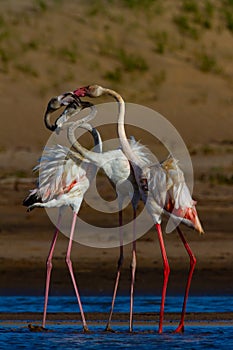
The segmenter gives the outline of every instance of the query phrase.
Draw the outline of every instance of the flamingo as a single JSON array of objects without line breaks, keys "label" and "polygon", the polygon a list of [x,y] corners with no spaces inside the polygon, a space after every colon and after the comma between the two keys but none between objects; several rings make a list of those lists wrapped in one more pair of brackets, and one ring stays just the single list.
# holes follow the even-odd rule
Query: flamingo
[{"label": "flamingo", "polygon": [[[121,149],[113,150],[101,153],[97,155],[81,146],[77,140],[75,139],[74,132],[77,126],[74,122],[68,129],[68,138],[74,149],[91,162],[104,170],[111,183],[116,190],[118,198],[119,214],[119,225],[120,247],[120,255],[118,260],[118,264],[110,312],[106,328],[106,331],[112,331],[111,326],[111,322],[121,272],[121,268],[124,260],[123,253],[122,213],[123,202],[128,195],[131,199],[131,202],[133,210],[133,217],[136,218],[136,211],[140,197],[139,191],[131,169],[130,164]],[[138,155],[143,158],[147,150],[138,143],[131,136],[131,146]],[[131,297],[130,325],[129,327],[132,332],[132,311],[133,295],[134,281],[133,268],[132,269],[131,292]],[[135,225],[133,231],[133,237],[135,237]],[[133,267],[134,260],[132,258],[131,266]],[[145,159],[145,164],[148,162]],[[131,185],[128,184],[130,180]],[[133,185],[133,191],[131,190]]]},{"label": "flamingo", "polygon": [[[139,189],[135,181],[129,161],[124,154],[121,149],[118,149],[100,153],[93,152],[81,146],[79,142],[76,139],[74,133],[76,128],[80,126],[80,120],[75,123],[70,123],[69,126],[67,136],[73,148],[77,151],[76,155],[72,154],[73,157],[81,155],[87,160],[94,164],[98,167],[103,169],[108,178],[115,189],[118,197],[119,219],[120,256],[118,260],[118,264],[110,312],[106,328],[106,331],[112,331],[111,326],[111,322],[121,271],[124,258],[123,253],[123,245],[122,218],[123,220],[122,210],[124,201],[127,196],[131,198],[131,202],[133,210],[133,218],[136,219],[136,211],[140,197]],[[146,157],[148,152],[146,148],[141,145],[131,136],[130,139],[130,144],[135,153],[141,158],[144,158],[143,165],[150,164]],[[133,302],[134,284],[135,276],[133,267],[132,268],[131,291],[130,305],[131,303],[130,314],[130,331],[132,331],[132,312]],[[72,101],[72,93],[68,93],[57,97],[58,100],[64,103],[67,101]],[[88,102],[83,101],[79,101],[84,107],[88,107]],[[135,242],[136,231],[134,224],[133,229],[133,238]],[[60,116],[59,120],[66,121],[68,117],[62,118]],[[131,266],[134,264],[134,258],[132,258]],[[78,97],[74,95],[74,102]],[[57,125],[59,127],[58,122]]]},{"label": "flamingo", "polygon": [[[109,318],[106,327],[106,331],[112,331],[111,326],[111,321],[121,272],[121,268],[123,263],[123,243],[122,220],[122,209],[125,198],[130,196],[133,210],[133,217],[135,223],[137,205],[140,199],[140,194],[129,161],[121,149],[112,150],[100,153],[96,153],[86,149],[76,140],[74,132],[79,123],[80,122],[72,123],[68,130],[68,138],[74,149],[85,158],[100,168],[102,168],[113,186],[117,193],[119,210],[119,227],[120,249],[120,257],[119,255],[117,270]],[[147,151],[146,147],[142,146],[131,136],[130,146],[135,154],[142,159],[143,166],[150,163],[147,159]],[[132,271],[130,301],[130,317],[129,328],[132,332],[132,321],[133,299],[135,275],[135,258],[133,254],[131,265]],[[133,247],[135,243],[135,224],[133,227]]]},{"label": "flamingo", "polygon": [[[82,87],[75,90],[74,94],[80,97],[86,96],[95,98],[104,95],[108,95],[113,97],[117,101],[119,109],[118,116],[118,133],[123,151],[129,160],[132,166],[134,175],[139,189],[141,198],[145,204],[147,209],[153,220],[157,231],[163,262],[164,277],[160,310],[159,327],[158,332],[162,333],[163,329],[164,309],[166,293],[170,269],[163,238],[161,226],[161,217],[163,213],[170,216],[175,221],[180,220],[184,224],[197,230],[200,234],[204,232],[197,214],[195,203],[192,198],[184,179],[184,175],[181,169],[179,168],[175,159],[171,157],[162,163],[144,165],[139,154],[135,153],[127,139],[124,126],[125,108],[125,104],[123,99],[118,93],[113,90],[96,85],[89,85],[91,86]],[[184,321],[186,309],[186,305],[194,269],[196,264],[196,259],[180,228],[177,226],[177,231],[188,254],[190,259],[190,267],[185,292],[180,322],[175,332],[179,333],[184,331]],[[132,274],[135,275],[136,263],[136,242],[134,242],[133,249],[133,255]]]},{"label": "flamingo", "polygon": [[[77,216],[85,194],[89,187],[91,182],[95,175],[97,170],[96,166],[87,162],[79,155],[65,147],[60,145],[56,145],[45,150],[39,164],[34,169],[40,171],[40,178],[35,189],[30,192],[23,202],[23,205],[27,206],[29,211],[37,207],[42,207],[47,208],[56,207],[60,208],[56,228],[50,248],[47,260],[47,268],[45,294],[44,308],[42,326],[42,330],[45,328],[49,290],[52,265],[52,258],[59,231],[61,220],[61,215],[62,207],[69,206],[73,209],[73,217],[66,257],[66,260],[80,309],[84,333],[88,331],[78,288],[76,283],[70,256],[76,221]],[[86,122],[94,117],[96,110],[92,104],[92,110],[90,115],[79,121],[79,126],[89,131],[92,135],[94,139],[96,152],[102,152],[102,141],[97,130]],[[72,112],[77,109],[72,102],[60,117],[56,120],[55,125],[61,125],[60,118],[64,120],[71,116]],[[50,110],[49,105],[46,114]],[[56,109],[58,109],[58,105],[55,105]],[[59,103],[62,100],[58,99]]]}]

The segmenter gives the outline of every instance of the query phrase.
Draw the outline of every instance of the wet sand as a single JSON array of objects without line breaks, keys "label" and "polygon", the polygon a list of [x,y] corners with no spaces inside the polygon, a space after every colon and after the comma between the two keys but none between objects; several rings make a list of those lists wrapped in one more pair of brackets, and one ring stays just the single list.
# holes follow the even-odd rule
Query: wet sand
[{"label": "wet sand", "polygon": [[[186,313],[186,321],[207,322],[213,321],[224,322],[228,322],[229,324],[233,324],[233,312],[225,312],[221,313],[209,312],[199,312],[193,313]],[[42,313],[19,312],[21,313],[0,313],[0,320],[3,321],[4,320],[9,321],[13,320],[17,321],[24,320],[41,320],[43,315]],[[70,313],[48,313],[48,322],[51,321],[56,322],[60,321],[67,322],[74,321],[78,322],[82,319],[80,313],[68,312]],[[134,313],[134,322],[142,322],[159,321],[159,313],[150,313],[147,312],[143,313]],[[96,312],[86,312],[85,315],[87,320],[91,322],[103,321],[107,321],[110,313]],[[124,313],[114,313],[113,320],[117,322],[122,321],[128,321],[129,313]],[[167,312],[165,315],[165,320],[166,322],[179,320],[180,317],[180,313],[172,313]]]},{"label": "wet sand", "polygon": [[[185,324],[187,327],[192,326],[233,326],[233,312],[215,313],[198,312],[196,313],[187,313],[186,315]],[[23,313],[0,313],[0,324],[3,326],[16,326],[29,327],[29,330],[36,332],[43,331],[39,328],[43,316],[42,313],[29,313],[25,312]],[[82,326],[80,313],[48,313],[47,318],[47,326],[45,331],[53,331],[53,326],[59,325],[60,326],[67,326],[76,324],[78,329]],[[159,313],[134,313],[133,320],[135,327],[140,326],[157,326],[159,321]],[[109,314],[107,313],[94,312],[92,313],[85,313],[87,323],[91,332],[91,327],[98,325],[98,327],[103,327],[103,332],[107,322]],[[129,313],[114,313],[112,321],[112,324],[114,331],[119,332],[116,328],[120,326],[127,326],[129,319]],[[164,321],[164,326],[175,326],[179,323],[180,317],[180,313],[168,313],[165,314]]]},{"label": "wet sand", "polygon": [[[38,209],[28,214],[21,204],[22,200],[33,185],[21,183],[15,190],[15,185],[1,185],[1,227],[0,244],[1,248],[0,289],[1,295],[43,295],[44,291],[46,260],[53,234],[54,228],[45,211]],[[199,197],[198,211],[206,232],[203,236],[199,236],[196,232],[182,226],[188,241],[197,259],[197,263],[193,278],[190,293],[196,295],[218,295],[222,294],[232,295],[233,291],[232,266],[233,256],[232,215],[231,195],[228,186],[215,186],[209,187],[198,182],[195,187]],[[108,295],[112,293],[119,252],[119,248],[101,249],[84,246],[74,242],[72,250],[72,258],[74,269],[80,290],[82,295]],[[160,295],[162,286],[163,270],[161,255],[155,230],[152,226],[150,231],[137,241],[137,265],[135,293],[152,294]],[[164,235],[171,270],[168,288],[168,295],[183,294],[188,273],[189,265],[189,259],[185,250],[176,233]],[[73,289],[65,262],[68,238],[61,234],[58,240],[54,254],[51,284],[51,295],[73,295]],[[131,244],[124,247],[125,258],[121,278],[119,290],[119,294],[128,294],[130,287],[130,274]],[[84,206],[80,213],[81,217],[89,217],[88,207]],[[107,220],[105,216],[98,221],[104,220],[107,225]],[[126,217],[131,215],[130,211],[125,213]],[[113,219],[109,218],[109,223]]]}]

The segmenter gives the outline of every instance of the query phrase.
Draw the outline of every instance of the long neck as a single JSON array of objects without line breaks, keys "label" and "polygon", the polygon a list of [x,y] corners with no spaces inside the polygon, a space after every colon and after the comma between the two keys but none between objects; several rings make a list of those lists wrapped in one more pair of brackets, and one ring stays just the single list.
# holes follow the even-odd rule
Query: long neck
[{"label": "long neck", "polygon": [[56,128],[56,126],[52,124],[51,125],[50,118],[52,113],[50,111],[49,113],[49,108],[47,108],[47,109],[44,116],[44,121],[46,128],[52,131],[54,131]]},{"label": "long neck", "polygon": [[[99,133],[96,129],[91,127],[91,131],[88,127],[87,130],[92,134],[94,141],[94,142],[95,148],[94,146],[95,152],[102,153],[102,140]],[[84,127],[84,128],[86,127],[82,126],[80,127]]]},{"label": "long neck", "polygon": [[[72,125],[68,128],[67,135],[68,138],[74,149],[84,157],[93,163],[98,166],[102,166],[101,165],[103,159],[102,154],[102,141],[98,132],[95,128],[86,128],[85,125],[79,125],[80,123],[75,122],[77,123],[72,123]],[[75,135],[74,136],[75,129],[78,127],[82,127],[88,130],[92,135],[94,139],[95,147],[95,152],[88,150],[84,147],[77,141]]]},{"label": "long neck", "polygon": [[141,169],[143,165],[142,162],[138,156],[133,151],[128,141],[125,131],[124,124],[125,108],[125,104],[123,99],[119,94],[112,90],[106,88],[105,93],[106,93],[114,97],[116,100],[118,104],[119,111],[118,112],[118,134],[121,144],[124,153],[130,162],[131,165],[133,169],[134,176],[140,191],[141,197],[145,204],[147,198],[146,193],[142,190],[141,185],[142,169]]},{"label": "long neck", "polygon": [[104,89],[105,94],[108,94],[115,98],[118,104],[118,133],[120,141],[123,151],[128,159],[132,162],[132,163],[140,165],[140,160],[137,155],[133,152],[131,147],[128,141],[125,131],[124,123],[125,109],[125,103],[123,99],[120,94],[119,94],[113,90],[109,89]]}]

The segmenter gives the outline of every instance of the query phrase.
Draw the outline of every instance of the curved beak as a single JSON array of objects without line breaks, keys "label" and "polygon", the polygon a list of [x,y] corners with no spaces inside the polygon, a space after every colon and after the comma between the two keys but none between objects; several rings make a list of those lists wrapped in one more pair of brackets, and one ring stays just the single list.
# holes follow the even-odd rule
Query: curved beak
[{"label": "curved beak", "polygon": [[52,131],[56,130],[57,127],[56,122],[53,124],[52,125],[50,119],[52,114],[53,113],[59,109],[64,106],[67,106],[75,101],[77,105],[81,104],[80,101],[80,99],[76,95],[71,92],[67,92],[63,94],[52,98],[50,100],[48,103],[44,117],[44,121],[46,128],[47,128]]},{"label": "curved beak", "polygon": [[48,104],[44,117],[44,121],[46,128],[47,128],[52,131],[53,131],[57,128],[56,127],[53,123],[52,125],[50,121],[51,114],[59,108],[61,107],[56,108],[52,107],[52,103],[51,105],[52,100],[50,100],[50,102]]},{"label": "curved beak", "polygon": [[[54,131],[58,128],[56,127],[60,127],[75,113],[79,113],[82,109],[87,108],[92,106],[93,105],[89,102],[83,101],[82,102],[78,95],[72,92],[67,92],[52,98],[51,99],[48,103],[46,111],[44,117],[44,121],[45,125],[49,130]],[[65,110],[63,112],[56,120],[54,124],[51,124],[50,119],[52,114],[63,106],[67,106]]]},{"label": "curved beak", "polygon": [[67,92],[61,95],[57,96],[57,98],[60,104],[60,106],[66,106],[75,101],[78,105],[81,104],[81,101],[79,97],[72,92]]}]

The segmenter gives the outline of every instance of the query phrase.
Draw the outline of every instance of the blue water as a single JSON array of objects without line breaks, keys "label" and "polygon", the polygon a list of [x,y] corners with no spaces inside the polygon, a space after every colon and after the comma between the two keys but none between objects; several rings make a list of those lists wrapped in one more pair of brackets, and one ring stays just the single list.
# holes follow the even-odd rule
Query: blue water
[{"label": "blue water", "polygon": [[29,350],[34,349],[48,349],[52,350],[59,349],[67,350],[74,349],[91,349],[95,350],[110,349],[140,349],[144,350],[151,349],[164,349],[162,350],[179,349],[195,350],[204,349],[232,349],[233,343],[232,337],[233,333],[233,326],[205,326],[187,327],[184,334],[172,334],[172,327],[165,327],[162,336],[154,332],[152,333],[148,332],[148,326],[143,326],[137,327],[137,332],[129,334],[124,326],[118,327],[118,333],[107,333],[103,332],[103,328],[99,326],[92,327],[92,333],[88,334],[78,333],[75,325],[71,326],[57,325],[53,327],[53,332],[43,333],[33,333],[28,331],[26,327],[17,326],[11,327],[0,327],[0,332],[1,338],[0,349],[25,349]]},{"label": "blue water", "polygon": [[[175,334],[171,332],[175,329],[176,324],[172,323],[164,326],[164,334],[158,335],[156,323],[139,324],[135,323],[133,334],[128,333],[128,325],[124,323],[118,323],[112,326],[118,331],[115,333],[104,333],[105,322],[100,322],[90,323],[89,327],[91,333],[83,334],[80,322],[63,322],[51,321],[48,326],[50,332],[34,333],[29,331],[27,327],[28,320],[11,322],[5,321],[0,321],[0,350],[23,349],[31,350],[34,349],[62,349],[66,350],[73,349],[93,349],[97,350],[108,349],[159,349],[167,350],[174,349],[185,349],[189,350],[210,349],[233,349],[233,326],[226,322],[220,325],[213,322],[203,325],[201,323],[189,324],[186,326],[184,334]],[[187,312],[233,312],[233,298],[229,296],[204,296],[202,297],[190,296],[187,307]],[[18,297],[8,296],[0,297],[0,312],[41,312],[43,309],[43,297],[23,296]],[[79,311],[75,297],[59,297],[51,296],[49,300],[48,312],[72,312]],[[109,310],[111,298],[106,296],[89,296],[82,298],[83,306],[85,312],[105,312]],[[135,312],[159,312],[160,297],[148,296],[135,296]],[[166,312],[179,312],[182,305],[182,297],[176,297],[168,296],[166,303]],[[115,312],[129,312],[129,297],[117,296]],[[38,320],[37,324],[41,324]]]},{"label": "blue water", "polygon": [[[229,296],[190,296],[187,305],[187,312],[233,312],[233,297]],[[44,298],[41,296],[0,296],[0,312],[42,312],[43,308]],[[75,297],[67,296],[50,296],[48,304],[48,312],[79,312],[77,301]],[[108,312],[111,304],[111,296],[89,296],[87,297],[82,297],[82,303],[85,312]],[[134,299],[134,312],[142,313],[145,312],[159,312],[161,297],[152,295],[140,296],[136,295]],[[167,296],[165,307],[165,312],[180,312],[182,307],[183,297],[181,296]],[[129,312],[129,297],[125,296],[117,296],[115,305],[114,312]]]}]

